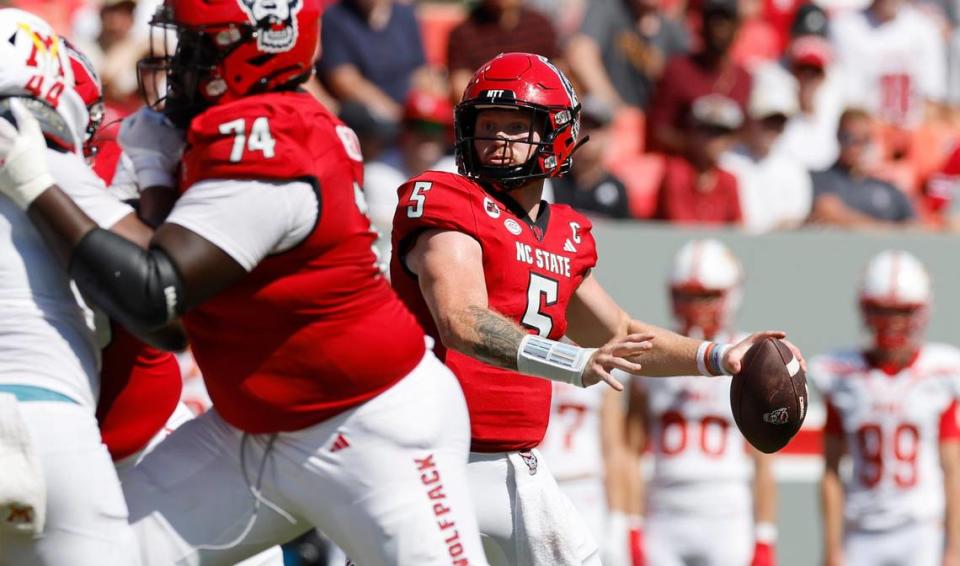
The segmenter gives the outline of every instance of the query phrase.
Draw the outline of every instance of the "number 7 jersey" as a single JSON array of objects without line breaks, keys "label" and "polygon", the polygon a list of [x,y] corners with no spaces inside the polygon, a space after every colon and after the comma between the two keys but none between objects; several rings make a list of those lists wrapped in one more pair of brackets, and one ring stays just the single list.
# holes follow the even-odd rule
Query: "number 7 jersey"
[{"label": "number 7 jersey", "polygon": [[957,388],[960,377],[960,351],[948,345],[926,344],[909,366],[895,373],[870,365],[860,351],[848,351],[819,357],[811,362],[809,375],[824,398],[827,412],[824,434],[843,437],[852,460],[852,472],[845,481],[845,514],[848,524],[866,530],[894,528],[909,522],[942,518],[945,503],[939,448],[940,442],[960,440],[960,430],[957,425]]},{"label": "number 7 jersey", "polygon": [[459,378],[465,394],[471,418],[473,452],[503,452],[535,448],[543,438],[550,415],[551,382],[493,366],[442,346],[431,314],[422,296],[416,276],[405,267],[405,257],[425,230],[445,230],[461,232],[473,237],[482,247],[483,272],[490,308],[519,323],[530,332],[558,340],[564,336],[567,326],[566,310],[573,294],[596,263],[597,255],[589,220],[568,206],[541,203],[538,219],[533,223],[512,199],[487,191],[478,183],[461,175],[431,171],[410,180],[399,189],[399,205],[395,214],[392,238],[394,252],[391,263],[392,282],[398,293],[430,335],[437,339],[437,353]]}]

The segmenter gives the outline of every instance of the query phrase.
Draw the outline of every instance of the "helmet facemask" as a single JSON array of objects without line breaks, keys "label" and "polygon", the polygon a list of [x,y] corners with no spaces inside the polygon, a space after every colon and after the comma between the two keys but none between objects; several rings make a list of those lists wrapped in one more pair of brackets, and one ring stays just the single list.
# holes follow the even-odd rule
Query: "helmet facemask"
[{"label": "helmet facemask", "polygon": [[873,301],[865,300],[860,304],[864,326],[872,333],[873,348],[882,352],[887,352],[904,349],[917,349],[921,344],[924,331],[928,321],[928,310],[926,305],[908,304],[884,304]]},{"label": "helmet facemask", "polygon": [[[507,105],[491,105],[476,100],[461,102],[455,110],[456,157],[460,174],[508,191],[515,189],[532,180],[565,174],[569,171],[573,159],[569,158],[557,169],[557,157],[554,150],[554,143],[561,133],[577,124],[579,107],[575,108],[572,116],[567,116],[565,123],[555,126],[551,114],[551,110],[538,105],[518,102]],[[477,121],[483,111],[497,108],[511,111],[526,112],[531,118],[531,125],[526,139],[507,140],[501,137],[484,137],[477,135],[476,128]],[[530,155],[525,162],[515,165],[484,165],[475,145],[477,141],[503,141],[504,152],[516,144],[531,146]],[[539,142],[534,138],[539,134]]]}]

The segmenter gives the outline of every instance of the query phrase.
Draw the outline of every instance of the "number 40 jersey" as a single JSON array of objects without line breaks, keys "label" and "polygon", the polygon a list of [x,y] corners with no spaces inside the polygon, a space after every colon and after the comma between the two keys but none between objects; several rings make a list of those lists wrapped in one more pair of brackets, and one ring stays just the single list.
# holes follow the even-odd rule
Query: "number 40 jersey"
[{"label": "number 40 jersey", "polygon": [[503,452],[535,448],[540,443],[545,433],[550,414],[551,382],[495,367],[444,347],[439,342],[436,325],[420,291],[417,279],[405,266],[405,257],[420,235],[427,230],[457,231],[469,235],[480,244],[489,307],[520,324],[530,332],[556,340],[563,338],[567,327],[566,310],[573,294],[596,263],[597,255],[589,220],[568,206],[542,203],[536,221],[531,221],[520,207],[506,194],[486,190],[478,183],[461,175],[431,171],[410,180],[399,189],[399,205],[395,214],[392,241],[394,252],[391,262],[392,284],[430,335],[438,340],[436,352],[459,378],[466,397],[471,419],[473,452]]}]

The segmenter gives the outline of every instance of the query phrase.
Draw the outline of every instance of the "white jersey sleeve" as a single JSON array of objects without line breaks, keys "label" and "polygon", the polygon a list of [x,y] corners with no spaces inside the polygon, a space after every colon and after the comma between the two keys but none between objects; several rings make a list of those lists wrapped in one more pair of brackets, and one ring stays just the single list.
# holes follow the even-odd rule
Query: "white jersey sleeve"
[{"label": "white jersey sleeve", "polygon": [[109,193],[104,183],[77,154],[63,153],[50,150],[47,154],[48,164],[52,175],[60,188],[101,228],[109,228],[126,216],[133,213],[133,209]]},{"label": "white jersey sleeve", "polygon": [[166,222],[186,227],[221,249],[249,272],[268,255],[290,249],[307,237],[315,226],[319,211],[318,199],[312,187],[305,182],[276,183],[248,180],[206,180],[191,186],[177,201]]}]

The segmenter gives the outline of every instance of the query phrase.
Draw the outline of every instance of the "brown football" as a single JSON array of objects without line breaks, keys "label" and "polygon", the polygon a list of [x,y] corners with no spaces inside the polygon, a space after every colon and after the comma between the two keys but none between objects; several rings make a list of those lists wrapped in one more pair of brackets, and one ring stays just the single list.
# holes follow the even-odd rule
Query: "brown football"
[{"label": "brown football", "polygon": [[779,340],[769,338],[752,346],[743,357],[741,371],[733,377],[730,390],[731,407],[736,424],[746,439],[759,450],[765,453],[773,453],[784,447],[800,429],[806,415],[808,399],[805,373],[789,348]]}]

